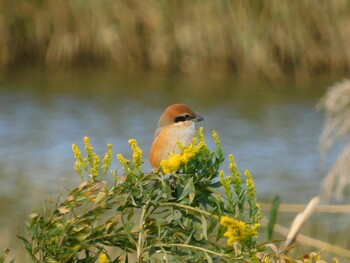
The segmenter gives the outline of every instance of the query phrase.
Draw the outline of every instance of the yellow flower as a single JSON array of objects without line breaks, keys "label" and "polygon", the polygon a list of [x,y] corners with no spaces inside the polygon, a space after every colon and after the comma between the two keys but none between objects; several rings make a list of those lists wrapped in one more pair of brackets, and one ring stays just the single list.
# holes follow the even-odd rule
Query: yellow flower
[{"label": "yellow flower", "polygon": [[214,130],[212,134],[212,136],[216,145],[216,146],[221,148],[221,144],[220,139],[216,131]]},{"label": "yellow flower", "polygon": [[321,260],[321,258],[320,254],[315,252],[311,252],[310,255],[310,257],[316,261],[316,262]]},{"label": "yellow flower", "polygon": [[76,159],[80,159],[82,158],[82,154],[80,149],[76,144],[72,144],[72,150]]},{"label": "yellow flower", "polygon": [[169,159],[163,160],[161,161],[160,166],[161,166],[164,173],[171,173],[177,171],[182,164],[185,164],[189,162],[199,151],[205,147],[207,147],[204,141],[202,141],[198,144],[196,146],[197,140],[195,137],[190,145],[182,146],[180,142],[178,142],[179,147],[182,152],[181,154],[173,153],[171,153]]},{"label": "yellow flower", "polygon": [[223,170],[220,170],[219,174],[221,181],[221,182],[223,186],[226,182],[224,181],[226,181],[225,176],[225,174]]},{"label": "yellow flower", "polygon": [[224,187],[224,190],[229,200],[232,200],[233,196],[232,198],[232,194],[231,187],[232,177],[229,177],[225,178],[224,170],[223,172],[222,169],[219,173],[220,178],[222,186]]},{"label": "yellow flower", "polygon": [[76,160],[74,170],[80,175],[82,174],[83,160],[82,154],[80,148],[75,144],[72,145],[72,150],[74,154]]},{"label": "yellow flower", "polygon": [[99,170],[100,158],[97,154],[93,154],[93,164],[91,169],[91,173],[93,177],[93,178],[97,178],[99,173]]},{"label": "yellow flower", "polygon": [[189,145],[188,146],[184,148],[182,155],[182,163],[186,163],[192,158],[193,158],[198,151],[198,148],[195,146],[191,144]]},{"label": "yellow flower", "polygon": [[247,193],[249,197],[253,199],[254,198],[256,198],[256,192],[255,183],[251,174],[249,170],[247,170],[246,169],[245,174],[247,178],[246,181],[247,189]]},{"label": "yellow flower", "polygon": [[200,141],[205,143],[204,130],[203,126],[202,128],[201,126],[198,131],[198,137]]},{"label": "yellow flower", "polygon": [[117,156],[117,157],[119,161],[122,165],[122,166],[126,166],[128,163],[130,161],[125,158],[124,157],[123,155],[119,153]]},{"label": "yellow flower", "polygon": [[142,156],[143,152],[142,151],[139,147],[137,142],[136,139],[131,139],[128,141],[133,151],[133,162],[135,163],[136,167],[140,169],[142,165]]},{"label": "yellow flower", "polygon": [[109,263],[108,255],[106,253],[102,253],[99,258],[99,263]]},{"label": "yellow flower", "polygon": [[235,155],[231,154],[229,156],[229,167],[231,172],[231,176],[234,188],[236,192],[237,193],[241,193],[242,191],[243,186],[243,182],[241,177],[241,173],[238,171],[234,156]]},{"label": "yellow flower", "polygon": [[92,145],[90,141],[90,138],[87,136],[85,136],[84,139],[85,146],[88,159],[88,160],[91,166],[93,162],[93,154],[94,154],[93,150],[94,150]]},{"label": "yellow flower", "polygon": [[236,174],[237,172],[237,167],[234,156],[235,155],[231,154],[229,156],[229,162],[230,160],[229,164],[230,172],[231,170],[232,174]]},{"label": "yellow flower", "polygon": [[170,153],[170,158],[166,160],[162,160],[160,164],[164,173],[170,173],[174,172],[179,168],[182,163],[182,156],[179,154],[172,153],[171,155]]},{"label": "yellow flower", "polygon": [[108,144],[107,147],[107,152],[106,152],[102,162],[103,162],[102,169],[104,173],[105,174],[109,168],[111,164],[112,160],[112,154],[113,156],[112,149],[113,149],[112,144]]},{"label": "yellow flower", "polygon": [[223,216],[222,218],[221,216],[220,224],[226,227],[227,231],[223,234],[229,239],[227,241],[228,245],[232,245],[236,242],[242,243],[243,242],[250,240],[252,237],[257,235],[257,230],[259,226],[259,224],[257,224],[251,225],[244,222],[227,216]]}]

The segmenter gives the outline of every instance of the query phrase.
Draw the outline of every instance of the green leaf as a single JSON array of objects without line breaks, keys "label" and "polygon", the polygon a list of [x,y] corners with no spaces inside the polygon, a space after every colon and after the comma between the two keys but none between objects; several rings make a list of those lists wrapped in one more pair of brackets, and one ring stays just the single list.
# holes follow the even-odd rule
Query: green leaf
[{"label": "green leaf", "polygon": [[215,188],[223,187],[222,186],[222,185],[221,181],[217,181],[212,183],[211,182],[210,187]]},{"label": "green leaf", "polygon": [[209,256],[207,252],[204,252],[205,257],[208,263],[213,263],[212,258]]},{"label": "green leaf", "polygon": [[281,201],[279,196],[276,196],[273,201],[272,203],[272,207],[271,208],[269,222],[267,228],[267,240],[270,241],[272,240],[273,231],[275,223],[276,223],[278,211],[279,206]]},{"label": "green leaf", "polygon": [[226,228],[224,226],[220,225],[219,226],[218,231],[216,239],[216,241],[220,240],[224,235],[225,231],[226,233]]},{"label": "green leaf", "polygon": [[178,200],[182,200],[183,199],[187,196],[189,196],[189,204],[191,204],[194,199],[195,195],[195,187],[193,183],[193,179],[191,178],[189,178],[185,186],[183,191],[182,191],[181,195]]},{"label": "green leaf", "polygon": [[190,234],[188,236],[184,243],[185,244],[189,244],[191,240],[193,235],[195,232],[195,230],[192,230]]},{"label": "green leaf", "polygon": [[35,252],[33,255],[33,249],[31,243],[25,238],[21,236],[16,236],[23,242],[26,252],[27,250],[28,256],[29,254],[33,262],[35,262],[37,260],[35,256]]},{"label": "green leaf", "polygon": [[205,239],[208,240],[207,231],[207,221],[204,215],[202,213],[201,215],[202,229],[202,233]]}]

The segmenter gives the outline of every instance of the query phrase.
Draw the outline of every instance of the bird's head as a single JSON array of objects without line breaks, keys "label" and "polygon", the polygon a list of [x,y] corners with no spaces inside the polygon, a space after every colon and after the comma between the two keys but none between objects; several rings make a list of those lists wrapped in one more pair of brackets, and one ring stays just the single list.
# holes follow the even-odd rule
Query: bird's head
[{"label": "bird's head", "polygon": [[177,126],[178,125],[191,125],[195,122],[203,121],[203,118],[200,116],[195,114],[187,105],[183,104],[173,104],[168,107],[165,111],[160,118],[158,123],[158,127],[162,128],[171,125]]}]

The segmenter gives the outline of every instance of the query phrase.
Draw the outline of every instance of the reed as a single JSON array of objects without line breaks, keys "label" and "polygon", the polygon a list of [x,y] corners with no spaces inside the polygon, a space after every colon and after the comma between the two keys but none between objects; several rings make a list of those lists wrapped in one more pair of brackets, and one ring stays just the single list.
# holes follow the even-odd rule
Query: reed
[{"label": "reed", "polygon": [[323,183],[323,192],[324,198],[328,200],[334,197],[339,200],[343,198],[344,193],[350,184],[350,143],[349,139],[350,133],[350,123],[349,119],[350,115],[350,80],[346,79],[341,82],[333,84],[328,90],[324,97],[320,101],[317,107],[325,112],[325,125],[320,137],[320,153],[324,163],[327,163],[328,152],[341,142],[343,147],[342,148],[337,159],[329,170]]},{"label": "reed", "polygon": [[155,0],[141,1],[112,1],[22,0],[0,0],[0,65],[4,68],[21,65],[25,62],[32,64],[43,64],[50,67],[74,66],[84,64],[111,65],[122,71],[131,71],[140,69],[197,73],[209,72],[218,73],[237,73],[248,77],[264,76],[270,79],[280,79],[292,74],[298,79],[306,79],[315,74],[323,73],[336,74],[349,72],[350,54],[346,46],[350,39],[350,2],[341,0],[329,1],[294,1],[282,0],[260,1],[225,0],[207,1],[159,1]]},{"label": "reed", "polygon": [[[298,246],[298,245],[293,248],[293,243],[297,242],[320,250],[324,254],[329,254],[328,257],[333,254],[346,258],[350,258],[350,251],[342,246],[347,246],[344,243],[340,246],[322,241],[322,240],[299,233],[305,230],[305,224],[314,225],[315,221],[310,219],[311,216],[318,216],[313,214],[316,212],[327,213],[349,213],[348,206],[324,205],[320,205],[321,197],[317,196],[312,198],[307,205],[293,204],[287,204],[279,205],[279,199],[275,199],[272,205],[268,204],[261,204],[262,211],[270,211],[269,223],[268,221],[262,223],[267,226],[267,231],[274,231],[274,232],[282,235],[284,240],[279,246],[275,246],[280,242],[271,245],[275,250],[282,251],[289,247],[292,250]],[[298,212],[293,221],[289,229],[279,224],[276,224],[277,212],[287,212],[289,213]],[[273,233],[269,233],[269,239],[270,241]],[[343,224],[345,233],[347,227]],[[273,224],[271,226],[271,220],[273,220]]]}]

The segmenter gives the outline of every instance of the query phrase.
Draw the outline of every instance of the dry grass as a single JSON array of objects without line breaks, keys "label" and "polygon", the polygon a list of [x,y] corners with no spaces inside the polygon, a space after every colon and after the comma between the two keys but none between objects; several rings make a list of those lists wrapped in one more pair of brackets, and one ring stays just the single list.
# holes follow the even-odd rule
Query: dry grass
[{"label": "dry grass", "polygon": [[323,73],[337,74],[349,71],[350,53],[347,44],[350,40],[350,2],[344,0],[326,1],[290,1],[286,0],[260,1],[225,0],[207,1],[159,1],[155,0],[141,1],[111,1],[23,0],[0,0],[0,63],[4,69],[11,65],[18,65],[26,61],[44,64],[48,66],[69,66],[85,63],[116,66],[120,70],[146,69],[192,73],[204,72],[237,73],[251,77],[261,75],[271,79],[280,79],[291,73],[298,79],[308,79],[312,74]]},{"label": "dry grass", "polygon": [[[332,224],[324,217],[324,214],[346,214],[350,213],[350,206],[346,205],[320,205],[321,196],[317,196],[312,198],[307,205],[295,204],[283,204],[278,207],[278,211],[282,213],[286,212],[290,215],[292,213],[298,212],[289,228],[283,226],[279,224],[274,224],[274,232],[282,235],[284,240],[276,249],[281,252],[289,248],[292,248],[295,241],[306,246],[315,248],[328,256],[335,255],[345,258],[350,258],[350,251],[347,247],[349,242],[341,242],[341,238],[337,241],[329,239],[329,242],[321,241],[324,237],[320,239],[316,238],[323,231],[313,231],[316,222],[320,223],[323,229],[325,222]],[[261,204],[262,211],[270,211],[274,207],[270,204]],[[347,224],[342,224],[342,228],[345,234],[348,228]],[[304,232],[309,232],[309,236],[301,233]],[[323,213],[323,217],[315,214]],[[309,220],[312,215],[313,219]],[[324,220],[324,224],[320,222]]]},{"label": "dry grass", "polygon": [[343,149],[340,155],[328,173],[323,184],[324,196],[328,199],[334,196],[339,199],[342,198],[343,191],[345,190],[350,183],[350,144],[349,140],[350,128],[350,80],[345,80],[332,86],[331,86],[326,94],[322,99],[319,105],[319,108],[325,110],[325,126],[320,138],[320,151],[324,161],[325,160],[329,151],[336,143],[345,141]]}]

